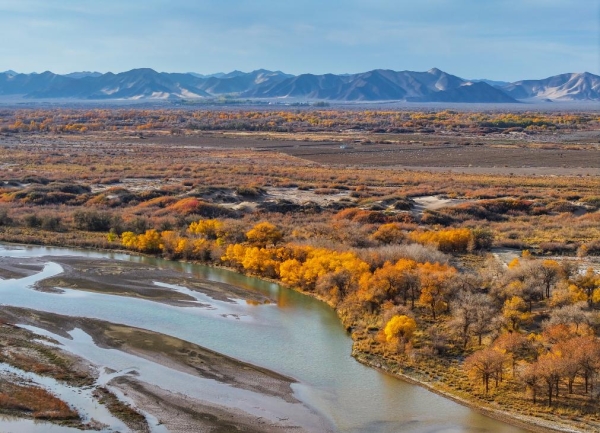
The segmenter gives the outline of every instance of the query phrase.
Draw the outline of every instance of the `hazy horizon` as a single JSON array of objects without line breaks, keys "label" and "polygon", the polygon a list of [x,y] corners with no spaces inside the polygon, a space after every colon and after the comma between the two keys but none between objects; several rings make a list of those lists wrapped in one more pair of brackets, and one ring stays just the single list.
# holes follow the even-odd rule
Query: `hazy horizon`
[{"label": "hazy horizon", "polygon": [[464,78],[510,81],[542,78],[566,72],[587,72],[600,75],[599,32],[600,5],[564,0],[499,0],[484,2],[472,0],[425,0],[418,2],[383,0],[335,0],[326,4],[308,0],[301,4],[262,0],[260,4],[246,0],[231,0],[227,6],[215,1],[154,0],[127,2],[112,0],[84,4],[75,0],[65,0],[57,4],[40,0],[5,0],[0,3],[0,32],[6,41],[16,41],[0,47],[0,71],[11,69],[22,73],[50,71],[61,74],[77,71],[120,72],[142,67],[168,72],[191,72],[207,74],[237,70],[248,71],[259,69],[279,70],[291,74],[356,73],[376,69],[425,71],[435,67]]},{"label": "hazy horizon", "polygon": [[[164,71],[142,66],[123,71],[117,70],[103,72],[87,70],[74,70],[64,73],[57,73],[51,70],[29,71],[17,71],[12,68],[5,70],[0,70],[0,73],[12,71],[21,74],[40,74],[46,72],[51,72],[60,75],[67,75],[75,73],[102,73],[100,74],[110,73],[117,74],[142,69],[152,69],[159,73],[183,73],[198,74],[206,76],[221,74],[226,74],[235,72],[248,73],[256,71],[256,69],[252,70],[243,70],[239,69],[218,71],[205,73],[200,73],[196,71]],[[487,77],[469,77],[459,76],[459,78],[470,80],[479,80],[504,81],[510,82],[509,80],[497,79],[491,79]],[[335,74],[338,75],[353,75],[363,73],[382,68],[373,68],[367,70]],[[549,76],[542,76],[538,77],[522,77],[518,80],[539,80],[551,77]],[[554,75],[573,73],[590,73],[597,75],[589,71],[564,71]],[[280,68],[278,69],[269,69],[269,71],[274,72],[290,73]],[[425,72],[425,70],[419,71],[407,69],[401,71]],[[444,70],[442,71],[452,75],[456,75],[452,71]],[[308,74],[321,75],[308,71],[301,74]],[[428,69],[429,70],[435,68],[435,66]],[[290,74],[293,75],[302,75],[300,74]],[[262,70],[267,68],[258,68]],[[401,70],[395,70],[400,72]]]}]

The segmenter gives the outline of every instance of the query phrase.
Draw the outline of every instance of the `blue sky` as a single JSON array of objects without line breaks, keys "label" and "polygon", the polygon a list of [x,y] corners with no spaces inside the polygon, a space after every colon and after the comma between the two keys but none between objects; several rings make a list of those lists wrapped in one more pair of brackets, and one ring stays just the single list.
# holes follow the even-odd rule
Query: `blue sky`
[{"label": "blue sky", "polygon": [[351,73],[380,68],[399,70],[426,70],[435,67],[465,78],[485,78],[509,81],[526,78],[541,78],[565,72],[589,72],[600,74],[600,2],[596,0],[216,0],[0,0],[0,71],[10,69],[25,72],[50,70],[59,73],[86,70],[118,72],[140,67],[150,67],[159,71],[212,73],[237,69],[246,71],[263,68],[294,73]]}]

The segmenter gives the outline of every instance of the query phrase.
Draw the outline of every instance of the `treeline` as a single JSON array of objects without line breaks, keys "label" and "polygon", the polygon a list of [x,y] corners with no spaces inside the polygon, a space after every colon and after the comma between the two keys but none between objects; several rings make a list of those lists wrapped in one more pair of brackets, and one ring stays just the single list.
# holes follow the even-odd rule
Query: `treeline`
[{"label": "treeline", "polygon": [[358,129],[379,133],[398,133],[448,131],[491,132],[499,131],[518,132],[522,131],[531,132],[550,130],[574,130],[597,126],[599,121],[597,114],[591,113],[526,112],[518,113],[502,113],[494,112],[476,113],[447,110],[422,112],[417,111],[349,110],[317,110],[313,109],[277,111],[273,110],[229,110],[225,111],[207,110],[141,110],[135,109],[105,110],[101,109],[91,110],[56,109],[51,111],[47,110],[32,109],[28,110],[5,110],[0,112],[0,132],[10,133],[27,132],[82,133],[97,131],[135,131],[162,130],[177,134],[187,130],[232,130],[282,132],[337,131],[341,129]]}]

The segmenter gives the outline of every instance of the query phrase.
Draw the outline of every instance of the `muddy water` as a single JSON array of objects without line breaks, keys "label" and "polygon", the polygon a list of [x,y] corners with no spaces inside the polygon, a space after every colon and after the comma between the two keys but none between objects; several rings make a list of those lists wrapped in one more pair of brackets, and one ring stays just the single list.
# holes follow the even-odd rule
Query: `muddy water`
[{"label": "muddy water", "polygon": [[[385,375],[359,364],[350,356],[351,342],[333,311],[323,303],[268,282],[246,277],[224,270],[201,266],[133,256],[54,248],[0,246],[0,256],[33,257],[64,255],[132,261],[190,273],[199,277],[261,291],[277,299],[277,305],[250,306],[243,303],[229,303],[210,300],[211,307],[177,307],[139,299],[67,290],[62,294],[37,292],[27,287],[41,277],[45,278],[61,271],[56,264],[49,263],[41,274],[19,280],[0,281],[0,300],[2,304],[53,312],[73,316],[85,316],[152,330],[187,340],[225,354],[296,378],[301,383],[293,385],[297,397],[329,419],[338,431],[351,433],[434,432],[485,432],[514,433],[525,431],[494,420],[423,389]],[[75,334],[82,342],[86,336]],[[204,304],[207,299],[197,298]]]}]

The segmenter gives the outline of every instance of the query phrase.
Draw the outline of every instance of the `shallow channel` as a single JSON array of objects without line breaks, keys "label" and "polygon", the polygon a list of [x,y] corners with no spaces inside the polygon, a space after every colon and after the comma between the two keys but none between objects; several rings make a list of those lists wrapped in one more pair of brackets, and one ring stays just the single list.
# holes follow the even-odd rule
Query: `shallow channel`
[{"label": "shallow channel", "polygon": [[[300,383],[292,385],[298,398],[330,420],[338,431],[348,433],[390,433],[394,432],[434,433],[482,432],[514,433],[526,431],[487,417],[417,386],[399,380],[362,365],[351,358],[351,340],[342,327],[334,311],[322,302],[269,282],[243,276],[227,270],[118,253],[104,253],[82,250],[0,244],[0,256],[24,258],[66,255],[94,259],[126,260],[190,273],[200,278],[227,283],[262,292],[277,300],[277,305],[254,305],[210,301],[214,308],[178,307],[140,299],[71,290],[60,293],[48,293],[32,290],[29,286],[41,277],[46,278],[57,271],[54,264],[48,264],[40,274],[18,280],[0,280],[0,304],[51,312],[64,315],[90,317],[147,329],[183,339],[227,355],[296,378]],[[224,314],[232,310],[236,316]]]}]

